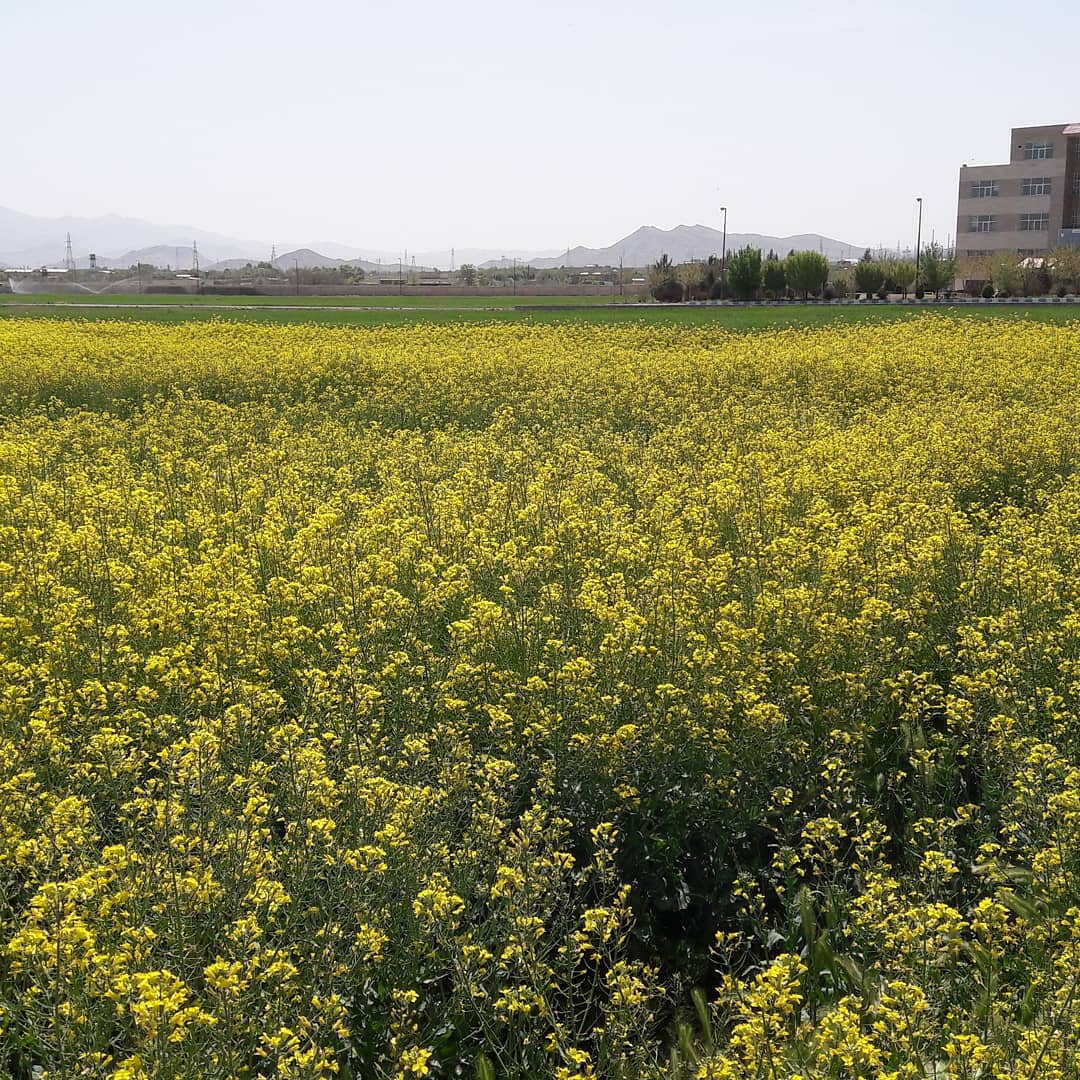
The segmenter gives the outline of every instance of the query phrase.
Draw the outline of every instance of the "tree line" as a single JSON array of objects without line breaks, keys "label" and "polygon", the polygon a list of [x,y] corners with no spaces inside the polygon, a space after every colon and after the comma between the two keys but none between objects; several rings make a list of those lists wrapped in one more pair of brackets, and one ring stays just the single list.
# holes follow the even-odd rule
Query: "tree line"
[{"label": "tree line", "polygon": [[665,253],[649,269],[650,292],[655,299],[666,302],[727,298],[739,300],[774,299],[842,298],[855,294],[883,298],[891,293],[907,294],[914,287],[918,299],[930,291],[936,296],[952,287],[956,272],[955,259],[938,244],[929,244],[922,252],[917,276],[915,263],[908,259],[886,257],[875,260],[868,249],[852,270],[833,266],[823,254],[813,251],[792,251],[782,259],[772,249],[764,257],[760,249],[748,245],[732,253],[725,265],[715,254],[706,260],[675,264]]},{"label": "tree line", "polygon": [[1044,256],[1020,259],[1014,252],[1004,252],[981,256],[967,256],[959,260],[958,275],[963,280],[968,291],[979,292],[983,297],[1038,296],[1055,294],[1059,296],[1080,292],[1080,248],[1067,247],[1051,250]]}]

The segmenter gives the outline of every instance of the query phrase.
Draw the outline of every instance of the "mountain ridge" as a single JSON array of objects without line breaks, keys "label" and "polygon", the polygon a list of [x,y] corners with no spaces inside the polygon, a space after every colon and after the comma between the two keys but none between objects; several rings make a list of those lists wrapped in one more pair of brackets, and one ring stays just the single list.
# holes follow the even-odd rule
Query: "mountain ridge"
[{"label": "mountain ridge", "polygon": [[99,264],[107,265],[126,253],[154,247],[190,249],[193,242],[200,246],[200,258],[210,262],[225,258],[243,256],[252,245],[247,242],[189,225],[159,224],[136,218],[128,218],[112,213],[95,217],[62,216],[53,218],[39,217],[0,206],[0,260],[10,266],[62,265],[64,261],[66,236],[71,234],[77,265],[88,265],[88,254],[92,252],[99,256]]},{"label": "mountain ridge", "polygon": [[[723,254],[725,239],[722,230],[698,224],[693,226],[679,225],[667,230],[645,224],[613,244],[600,248],[576,247],[557,257],[530,261],[529,265],[536,269],[598,265],[611,266],[622,265],[637,267],[648,266],[666,253],[676,263]],[[726,248],[728,255],[744,246],[758,247],[764,252],[771,248],[783,257],[791,250],[819,250],[831,260],[857,258],[866,246],[837,240],[815,233],[801,233],[782,237],[765,234],[727,232]],[[484,266],[503,266],[502,260]]]},{"label": "mountain ridge", "polygon": [[[242,265],[269,260],[271,246],[258,241],[247,241],[187,225],[163,225],[113,214],[92,218],[70,216],[43,218],[0,207],[0,267],[63,266],[66,236],[70,233],[77,267],[89,266],[88,253],[95,252],[100,268],[125,268],[139,262],[190,270],[193,262],[193,242],[199,246],[199,262],[202,269],[213,269],[216,264]],[[664,229],[646,224],[611,244],[601,247],[576,246],[563,253],[504,248],[500,257],[480,259],[498,249],[470,248],[418,251],[408,255],[408,270],[472,263],[488,268],[509,266],[515,261],[539,269],[601,265],[647,266],[666,253],[675,263],[722,253],[724,239],[721,230],[699,224]],[[327,240],[320,244],[293,244],[273,261],[277,269],[333,267],[348,264],[391,276],[405,256]],[[791,249],[817,249],[833,260],[858,256],[865,247],[808,232],[781,237],[764,234],[731,232],[726,239],[728,254],[747,244],[784,255]]]}]

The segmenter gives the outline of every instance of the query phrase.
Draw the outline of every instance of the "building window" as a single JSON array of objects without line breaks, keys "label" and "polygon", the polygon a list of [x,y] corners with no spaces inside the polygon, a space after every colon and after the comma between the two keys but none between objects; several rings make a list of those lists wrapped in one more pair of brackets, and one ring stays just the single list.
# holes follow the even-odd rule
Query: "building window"
[{"label": "building window", "polygon": [[971,198],[994,197],[998,196],[999,193],[998,180],[983,179],[971,182]]},{"label": "building window", "polygon": [[1080,194],[1080,172],[1073,176],[1072,189],[1073,194]]},{"label": "building window", "polygon": [[1049,213],[1024,213],[1019,216],[1019,227],[1020,231],[1044,231],[1048,229],[1049,225]]},{"label": "building window", "polygon": [[992,215],[973,215],[970,219],[970,231],[975,232],[992,232],[994,220]]},{"label": "building window", "polygon": [[1025,178],[1022,182],[1022,195],[1027,196],[1042,196],[1051,194],[1051,178],[1047,177],[1041,178]]},{"label": "building window", "polygon": [[1053,157],[1053,151],[1054,147],[1052,142],[1027,142],[1022,145],[1022,157],[1026,160],[1038,160],[1049,159]]},{"label": "building window", "polygon": [[1077,207],[1072,210],[1071,229],[1080,229],[1080,207]]}]

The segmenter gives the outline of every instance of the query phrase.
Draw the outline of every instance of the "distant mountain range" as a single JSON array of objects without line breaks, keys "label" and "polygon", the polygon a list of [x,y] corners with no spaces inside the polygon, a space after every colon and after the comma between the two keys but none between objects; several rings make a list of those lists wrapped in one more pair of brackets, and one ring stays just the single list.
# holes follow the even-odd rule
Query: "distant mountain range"
[{"label": "distant mountain range", "polygon": [[[201,259],[208,261],[246,256],[253,246],[234,239],[186,225],[163,225],[112,215],[93,218],[69,217],[47,218],[30,215],[0,207],[0,263],[9,266],[63,266],[66,236],[70,233],[77,266],[89,265],[87,255],[97,253],[100,266],[118,263],[130,253],[138,254],[148,249],[187,250],[189,256],[193,241],[199,246]],[[174,253],[161,264],[179,266]]]},{"label": "distant mountain range", "polygon": [[[269,259],[274,246],[267,242],[242,240],[187,225],[163,225],[111,214],[96,218],[74,217],[39,217],[0,207],[0,267],[63,266],[67,237],[70,233],[76,266],[88,268],[90,252],[96,254],[98,267],[115,269],[143,263],[189,271],[193,264],[193,242],[198,245],[200,269],[236,268]],[[394,273],[406,253],[350,246],[330,240],[315,243],[279,244],[275,267],[292,270],[293,266],[325,268],[347,263],[372,272]],[[407,264],[411,269],[480,263],[503,255],[523,261],[556,254],[552,249],[539,252],[468,248],[407,252]]]},{"label": "distant mountain range", "polygon": [[[576,247],[554,258],[532,259],[529,265],[538,269],[566,266],[581,267],[593,265],[642,267],[653,263],[665,253],[676,263],[706,258],[710,255],[721,255],[724,247],[724,236],[721,230],[698,224],[692,226],[680,225],[666,231],[653,226],[643,226],[622,239],[604,248]],[[862,245],[849,243],[810,233],[781,237],[752,233],[729,233],[726,237],[726,249],[729,254],[747,245],[758,248],[765,252],[771,249],[783,258],[792,250],[813,250],[822,252],[831,260],[858,258],[866,248]],[[506,265],[504,260],[486,265],[502,267]]]},{"label": "distant mountain range", "polygon": [[[89,253],[96,253],[99,268],[121,269],[140,263],[189,271],[194,261],[193,244],[197,244],[200,270],[238,268],[270,258],[271,246],[260,242],[244,241],[185,225],[164,225],[112,215],[94,218],[65,217],[53,218],[36,217],[0,207],[0,267],[63,266],[67,234],[71,235],[76,266],[89,267]],[[454,250],[396,253],[365,248],[359,251],[336,242],[279,246],[292,248],[274,258],[275,268],[329,268],[347,264],[391,276],[406,257],[408,269],[443,268],[470,263],[487,267],[508,267],[515,261],[538,269],[598,265],[647,266],[666,253],[675,263],[722,253],[722,232],[704,225],[679,226],[667,231],[646,225],[605,248],[574,247],[566,252],[466,248]],[[831,259],[857,258],[865,247],[811,233],[782,237],[745,233],[727,233],[728,253],[748,244],[785,255],[791,250],[816,249]]]}]

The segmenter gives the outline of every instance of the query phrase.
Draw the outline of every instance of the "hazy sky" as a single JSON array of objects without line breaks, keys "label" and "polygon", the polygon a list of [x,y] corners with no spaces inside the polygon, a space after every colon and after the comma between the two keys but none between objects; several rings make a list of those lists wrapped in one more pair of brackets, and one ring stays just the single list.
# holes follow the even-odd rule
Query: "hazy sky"
[{"label": "hazy sky", "polygon": [[1080,121],[1077,45],[1080,7],[1076,0],[1013,1],[838,0],[538,2],[271,0],[148,0],[0,0],[0,70],[7,104],[0,139],[0,205],[40,215],[115,213],[207,228],[245,239],[341,242],[393,250],[464,246],[539,248],[609,244],[639,225],[720,224],[719,205],[729,206],[728,230],[783,235],[810,230],[858,244],[913,243],[917,195],[924,196],[924,235],[954,231],[959,164],[1006,160],[1011,126]]}]

